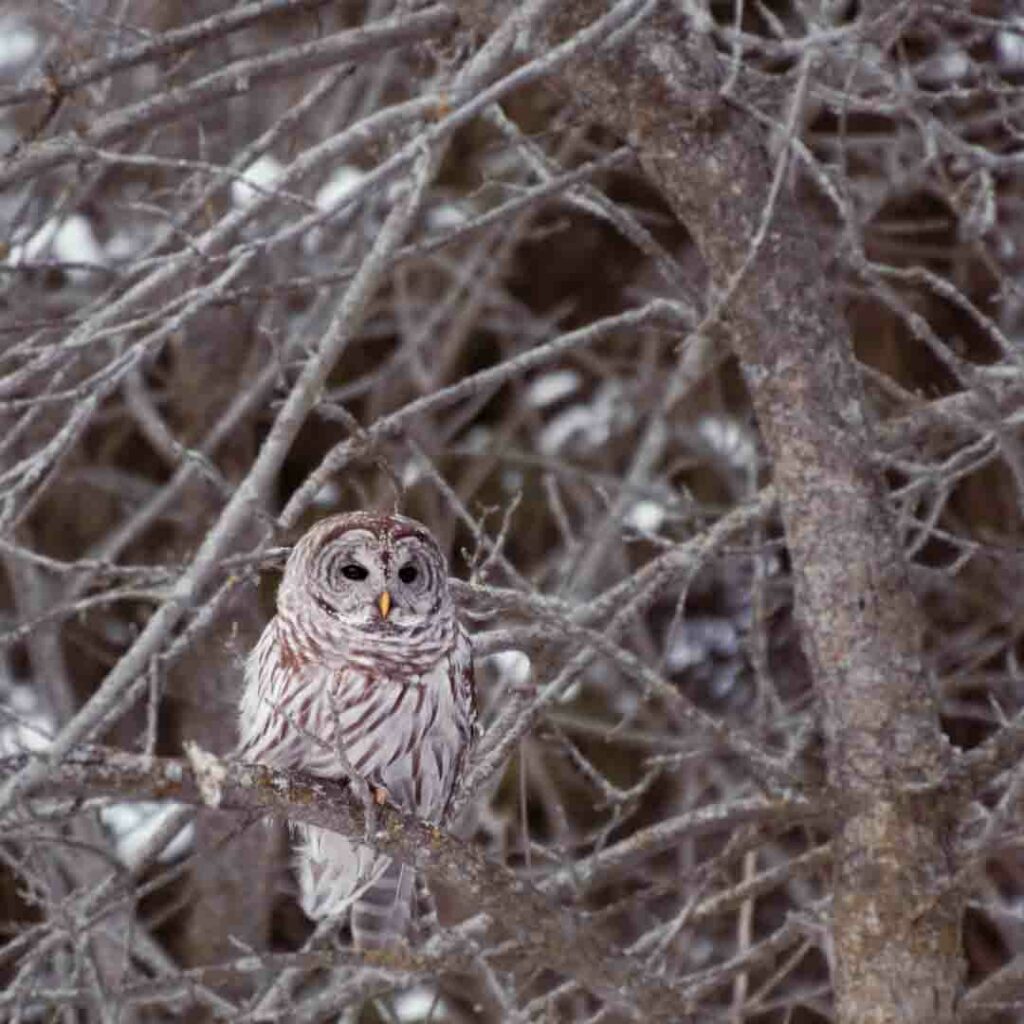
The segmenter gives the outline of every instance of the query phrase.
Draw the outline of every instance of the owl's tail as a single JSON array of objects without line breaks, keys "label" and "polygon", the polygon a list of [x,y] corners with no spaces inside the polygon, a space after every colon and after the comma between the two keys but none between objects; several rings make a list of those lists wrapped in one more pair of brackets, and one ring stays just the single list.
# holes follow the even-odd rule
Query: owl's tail
[{"label": "owl's tail", "polygon": [[299,853],[299,878],[303,909],[310,918],[317,921],[349,914],[355,947],[359,949],[376,949],[390,945],[408,934],[413,914],[416,880],[415,871],[360,844],[355,844],[337,834],[312,826],[303,825],[295,827],[304,840]]},{"label": "owl's tail", "polygon": [[388,859],[382,866],[379,875],[365,888],[351,908],[351,927],[355,948],[362,950],[385,948],[407,935],[410,926],[414,904],[416,876],[414,870],[398,862]]}]

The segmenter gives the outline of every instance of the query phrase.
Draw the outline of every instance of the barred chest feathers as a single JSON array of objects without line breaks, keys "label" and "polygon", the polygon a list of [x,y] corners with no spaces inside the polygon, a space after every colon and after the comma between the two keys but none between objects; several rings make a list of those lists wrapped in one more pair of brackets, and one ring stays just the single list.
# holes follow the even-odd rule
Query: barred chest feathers
[{"label": "barred chest feathers", "polygon": [[301,661],[283,623],[277,618],[268,625],[249,662],[241,717],[252,724],[246,732],[265,735],[267,741],[246,754],[249,759],[302,769],[326,778],[343,778],[350,770],[387,789],[395,804],[430,820],[439,820],[453,788],[462,755],[472,738],[474,726],[470,644],[461,628],[455,629],[449,650],[438,655],[433,664],[413,671],[386,664],[373,668],[358,665],[332,666],[321,661]]}]

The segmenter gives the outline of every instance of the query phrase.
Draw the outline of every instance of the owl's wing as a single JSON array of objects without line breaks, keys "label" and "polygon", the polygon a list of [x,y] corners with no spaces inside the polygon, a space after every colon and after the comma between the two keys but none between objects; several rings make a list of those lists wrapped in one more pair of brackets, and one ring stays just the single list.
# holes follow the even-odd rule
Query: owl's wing
[{"label": "owl's wing", "polygon": [[474,746],[479,736],[480,729],[476,699],[475,680],[471,641],[461,626],[457,633],[456,643],[450,663],[454,720],[458,737],[452,769],[446,775],[443,786],[444,793],[439,819],[443,824],[447,820],[452,799],[466,769]]},{"label": "owl's wing", "polygon": [[268,625],[246,663],[245,682],[239,709],[239,744],[235,753],[239,759],[286,770],[299,769],[328,777],[343,775],[335,749],[325,741],[319,715],[325,694],[345,691],[345,672],[299,658],[282,642],[276,617]]},{"label": "owl's wing", "polygon": [[478,715],[472,647],[469,637],[461,627],[458,631],[453,659],[455,702],[465,745],[466,753],[478,739],[480,729]]},{"label": "owl's wing", "polygon": [[276,768],[293,769],[301,766],[301,752],[288,739],[285,719],[277,713],[276,708],[287,693],[290,683],[290,676],[282,662],[281,651],[277,641],[277,621],[275,617],[268,624],[246,662],[244,684],[239,710],[239,743],[234,754],[241,760],[266,764]]}]

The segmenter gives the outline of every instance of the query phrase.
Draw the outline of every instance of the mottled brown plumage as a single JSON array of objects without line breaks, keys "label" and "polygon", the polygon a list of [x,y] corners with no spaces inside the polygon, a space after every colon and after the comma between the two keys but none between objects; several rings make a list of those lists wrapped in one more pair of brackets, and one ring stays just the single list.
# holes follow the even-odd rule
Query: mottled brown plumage
[{"label": "mottled brown plumage", "polygon": [[[447,581],[447,563],[433,538],[423,525],[402,516],[355,511],[318,522],[296,545],[286,565],[276,612],[249,659],[240,711],[241,757],[281,768],[299,769],[330,778],[361,776],[399,807],[435,823],[442,821],[476,728],[470,641],[455,617]],[[299,873],[304,910],[315,919],[339,915],[350,909],[354,942],[362,948],[387,944],[407,931],[413,909],[414,872],[320,827],[300,826]]]}]

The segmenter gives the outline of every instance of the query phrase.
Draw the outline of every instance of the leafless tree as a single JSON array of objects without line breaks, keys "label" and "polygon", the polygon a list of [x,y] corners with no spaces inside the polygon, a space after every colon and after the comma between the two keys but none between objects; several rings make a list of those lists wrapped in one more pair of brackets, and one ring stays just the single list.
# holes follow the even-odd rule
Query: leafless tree
[{"label": "leafless tree", "polygon": [[[43,1],[0,4],[0,564],[0,1017],[20,1021],[712,1021],[944,1024],[1024,1020],[1024,773],[1024,448],[1024,6],[1012,0],[455,0]],[[425,521],[450,552],[462,616],[474,635],[484,728],[448,832],[365,805],[355,789],[232,761],[241,663],[272,610],[275,576],[290,543],[320,515],[358,508],[398,508]],[[296,905],[285,820],[335,828],[420,868],[438,898],[439,921],[394,951],[355,953],[342,923],[312,927]]]}]

